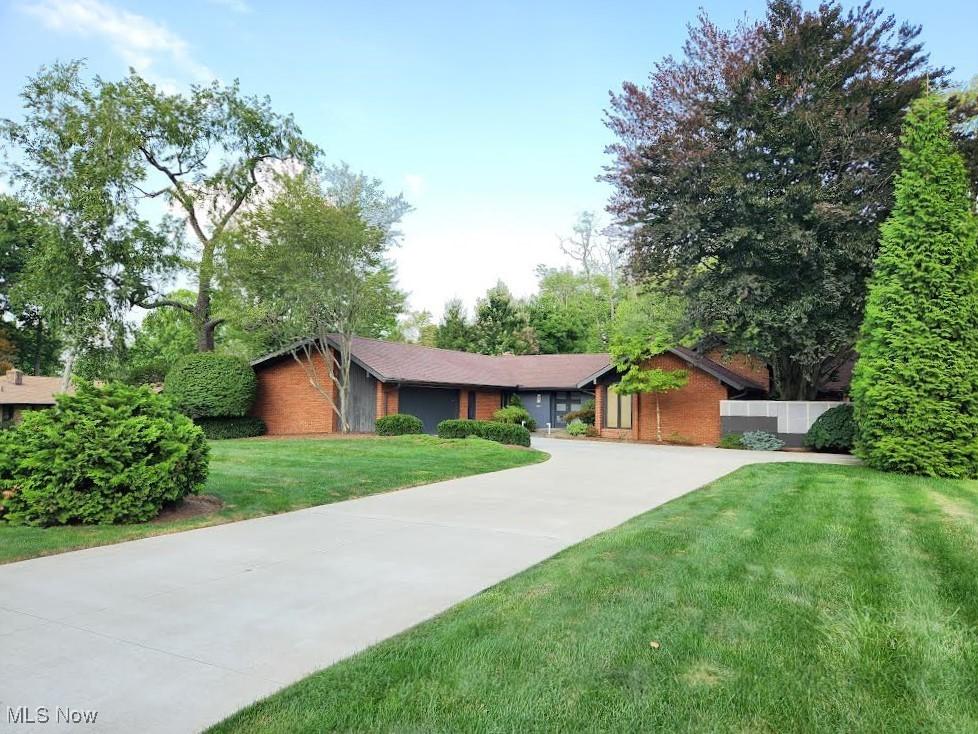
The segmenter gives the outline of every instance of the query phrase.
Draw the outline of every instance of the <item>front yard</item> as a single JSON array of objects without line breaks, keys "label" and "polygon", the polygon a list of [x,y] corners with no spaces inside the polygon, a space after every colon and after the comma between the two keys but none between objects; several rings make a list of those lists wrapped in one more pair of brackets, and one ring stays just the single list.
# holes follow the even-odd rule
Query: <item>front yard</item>
[{"label": "front yard", "polygon": [[321,505],[385,491],[539,462],[548,456],[543,453],[480,440],[443,440],[428,436],[404,436],[391,438],[235,440],[211,442],[210,474],[204,494],[216,496],[223,506],[211,514],[159,523],[40,528],[0,525],[0,563],[204,526]]},{"label": "front yard", "polygon": [[298,683],[216,726],[217,732],[422,731],[828,731],[978,731],[978,482],[930,480],[882,474],[864,468],[806,464],[753,465],[570,549],[456,607],[437,618]]}]

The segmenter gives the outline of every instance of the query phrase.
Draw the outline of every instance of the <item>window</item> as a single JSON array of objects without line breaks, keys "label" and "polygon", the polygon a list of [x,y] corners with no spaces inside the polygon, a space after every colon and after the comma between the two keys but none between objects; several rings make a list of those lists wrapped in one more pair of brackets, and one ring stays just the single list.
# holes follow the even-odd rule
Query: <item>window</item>
[{"label": "window", "polygon": [[14,413],[12,405],[2,405],[2,416],[0,416],[0,420],[4,422],[13,421],[13,413]]},{"label": "window", "polygon": [[470,420],[474,420],[476,416],[476,391],[468,391],[467,412],[467,418]]},{"label": "window", "polygon": [[607,386],[606,394],[605,426],[611,428],[630,429],[632,426],[632,399],[631,395],[618,395],[615,390],[615,386]]}]

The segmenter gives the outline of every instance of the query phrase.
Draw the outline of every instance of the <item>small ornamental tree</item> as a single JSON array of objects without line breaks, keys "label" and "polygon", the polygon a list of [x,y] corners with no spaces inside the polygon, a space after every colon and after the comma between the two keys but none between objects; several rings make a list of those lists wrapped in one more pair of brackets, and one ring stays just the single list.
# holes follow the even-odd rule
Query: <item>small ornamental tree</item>
[{"label": "small ornamental tree", "polygon": [[934,95],[917,100],[908,112],[902,136],[901,167],[895,186],[896,198],[894,210],[882,229],[881,245],[870,287],[852,386],[857,431],[855,453],[876,469],[954,478],[978,476],[978,225],[963,161],[950,138],[946,106]]},{"label": "small ornamental tree", "polygon": [[642,346],[648,342],[634,339],[626,339],[615,344],[612,349],[612,359],[621,374],[621,380],[615,387],[615,391],[620,395],[651,393],[655,396],[656,416],[656,441],[663,441],[661,426],[661,413],[659,396],[664,393],[681,388],[688,382],[688,373],[684,370],[665,370],[658,368],[649,368],[643,367],[647,360],[664,350],[661,345]]}]

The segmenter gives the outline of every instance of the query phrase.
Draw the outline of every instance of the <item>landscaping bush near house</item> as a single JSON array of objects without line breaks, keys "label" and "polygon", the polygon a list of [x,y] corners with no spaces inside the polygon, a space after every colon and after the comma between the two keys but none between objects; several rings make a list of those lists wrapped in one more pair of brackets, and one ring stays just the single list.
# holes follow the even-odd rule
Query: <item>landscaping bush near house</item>
[{"label": "landscaping bush near house", "polygon": [[568,412],[564,415],[564,419],[568,424],[576,419],[588,425],[594,425],[595,421],[595,399],[589,399],[582,404],[580,410]]},{"label": "landscaping bush near house", "polygon": [[576,419],[567,424],[566,431],[570,436],[584,436],[588,434],[588,426],[581,419]]},{"label": "landscaping bush near house", "polygon": [[0,434],[0,519],[12,524],[48,526],[53,525],[143,522],[152,518],[165,506],[201,489],[208,475],[208,448],[203,431],[188,418],[174,409],[168,400],[146,388],[113,383],[100,388],[81,382],[73,395],[58,395],[56,406],[48,410],[27,412],[18,427]]},{"label": "landscaping bush near house", "polygon": [[830,409],[817,418],[807,433],[805,439],[805,446],[818,451],[835,452],[850,453],[855,439],[856,429],[852,404],[843,404]]},{"label": "landscaping bush near house", "polygon": [[722,436],[718,446],[719,448],[730,449],[741,449],[745,448],[742,442],[742,434],[738,433],[730,433]]},{"label": "landscaping bush near house", "polygon": [[381,417],[376,420],[375,430],[378,435],[385,436],[391,436],[411,434],[419,434],[423,432],[423,424],[421,420],[415,416],[411,415],[398,413]]},{"label": "landscaping bush near house", "polygon": [[204,430],[205,437],[212,440],[244,438],[264,435],[267,427],[262,419],[250,416],[241,417],[215,418],[199,418],[194,422]]},{"label": "landscaping bush near house", "polygon": [[164,392],[181,412],[193,418],[208,417],[238,417],[246,415],[254,402],[257,386],[257,379],[251,366],[244,360],[236,357],[211,353],[201,353],[185,357],[176,363],[166,377]]},{"label": "landscaping bush near house", "polygon": [[784,442],[774,434],[764,431],[750,431],[744,433],[741,438],[742,447],[750,450],[773,451],[781,450],[784,446]]},{"label": "landscaping bush near house", "polygon": [[492,421],[449,419],[438,424],[437,433],[440,438],[465,438],[469,436],[474,436],[506,444],[530,446],[530,432],[523,426]]},{"label": "landscaping bush near house", "polygon": [[510,424],[519,425],[523,425],[530,431],[535,431],[537,426],[535,421],[527,410],[524,407],[511,404],[496,411],[493,416],[493,421]]}]

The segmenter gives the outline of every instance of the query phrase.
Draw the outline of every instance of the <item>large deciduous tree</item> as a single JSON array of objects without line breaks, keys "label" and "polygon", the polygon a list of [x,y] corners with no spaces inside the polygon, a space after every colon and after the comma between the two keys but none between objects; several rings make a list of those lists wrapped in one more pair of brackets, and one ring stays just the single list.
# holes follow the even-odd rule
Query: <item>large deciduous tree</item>
[{"label": "large deciduous tree", "polygon": [[[213,350],[215,329],[224,319],[213,310],[212,290],[227,234],[236,216],[258,199],[263,178],[278,165],[312,165],[318,150],[303,138],[293,118],[274,113],[268,99],[243,96],[237,84],[193,86],[187,94],[167,94],[132,71],[123,81],[82,80],[80,62],[48,67],[29,80],[22,94],[26,114],[21,122],[6,121],[2,129],[15,150],[11,171],[27,196],[56,215],[66,235],[33,263],[43,277],[77,282],[77,290],[103,294],[103,316],[134,306],[178,308],[192,317],[199,351]],[[164,297],[157,288],[183,264],[197,284],[192,301]],[[166,213],[150,216],[149,200],[161,201]]]},{"label": "large deciduous tree", "polygon": [[[34,212],[23,202],[13,197],[2,195],[0,199],[0,341],[0,369],[16,367],[36,375],[49,374],[58,369],[61,344],[52,322],[30,298],[33,274],[29,266],[33,257],[44,251],[47,241],[58,236],[57,229],[50,221]],[[63,283],[49,282],[45,286],[65,287]]]},{"label": "large deciduous tree", "polygon": [[882,229],[881,247],[870,287],[852,388],[857,428],[856,453],[874,468],[908,473],[961,478],[978,476],[978,223],[963,161],[950,139],[946,108],[941,100],[932,95],[916,102],[906,120],[894,210]]},{"label": "large deciduous tree", "polygon": [[684,58],[660,61],[644,87],[629,83],[612,98],[607,122],[619,139],[610,149],[616,158],[606,177],[617,188],[609,207],[628,234],[631,265],[640,276],[669,277],[687,299],[693,323],[706,333],[723,338],[732,348],[749,352],[771,364],[775,390],[782,399],[811,399],[849,353],[856,338],[881,224],[890,211],[900,125],[907,105],[929,84],[935,88],[944,84],[945,71],[931,68],[918,40],[919,29],[901,24],[866,4],[847,12],[831,1],[810,12],[791,0],[771,0],[765,20],[724,32],[703,16],[684,47]]},{"label": "large deciduous tree", "polygon": [[350,379],[354,335],[389,336],[388,330],[395,329],[406,297],[396,287],[392,265],[384,258],[389,242],[389,231],[364,221],[357,195],[346,197],[348,203],[338,204],[312,173],[282,178],[277,195],[266,205],[246,216],[237,230],[228,251],[228,285],[237,289],[243,301],[252,307],[254,327],[266,332],[268,341],[288,350],[338,419],[342,431],[349,431]]}]

